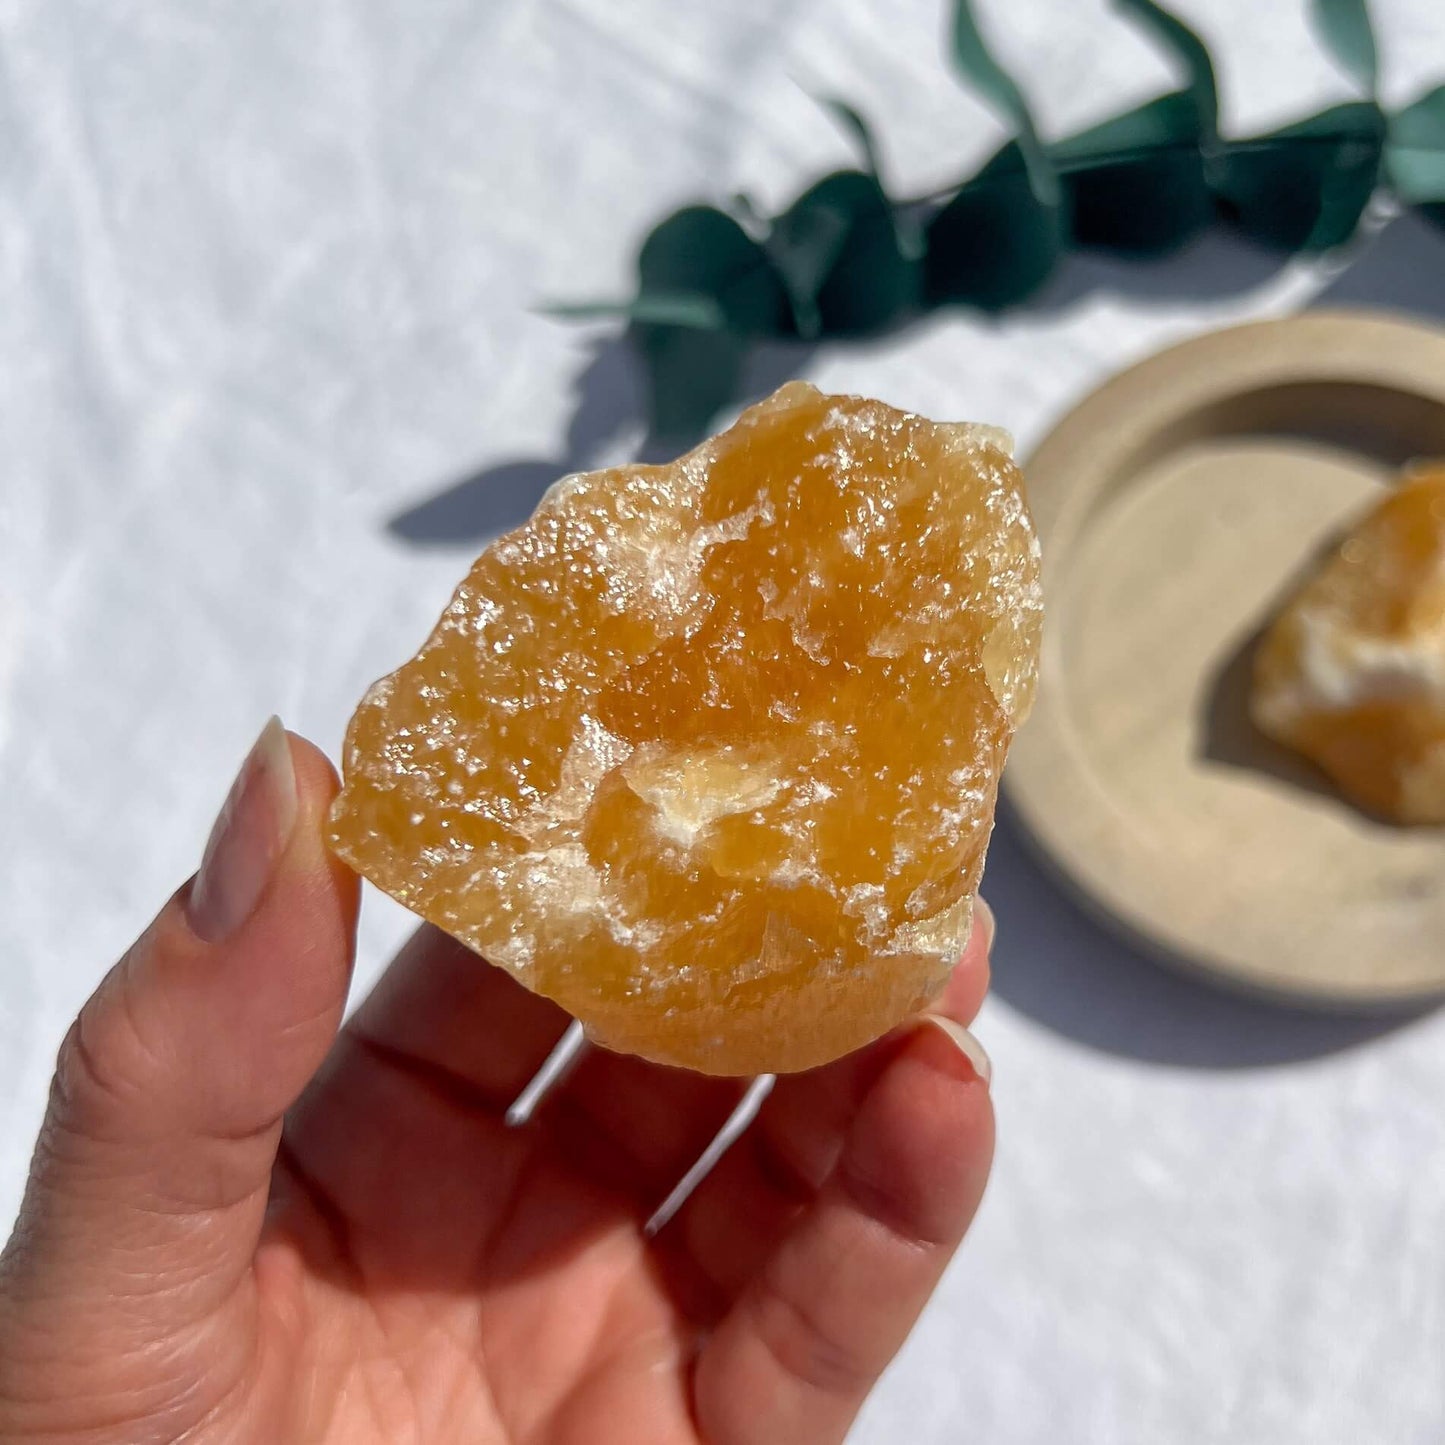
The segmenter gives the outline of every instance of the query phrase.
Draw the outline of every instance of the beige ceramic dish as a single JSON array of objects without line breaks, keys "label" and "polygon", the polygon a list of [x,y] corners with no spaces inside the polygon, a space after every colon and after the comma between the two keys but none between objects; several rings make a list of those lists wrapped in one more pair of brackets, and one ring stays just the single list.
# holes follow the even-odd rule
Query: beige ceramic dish
[{"label": "beige ceramic dish", "polygon": [[1365,817],[1332,792],[1322,775],[1254,733],[1245,713],[1252,640],[1313,557],[1409,458],[1445,454],[1445,331],[1373,313],[1321,312],[1214,333],[1162,353],[1109,382],[1061,422],[1025,468],[1044,547],[1047,621],[1038,704],[1008,763],[1005,794],[1033,837],[1087,904],[1151,951],[1236,986],[1335,1007],[1375,1007],[1445,994],[1445,830],[1403,830]]}]

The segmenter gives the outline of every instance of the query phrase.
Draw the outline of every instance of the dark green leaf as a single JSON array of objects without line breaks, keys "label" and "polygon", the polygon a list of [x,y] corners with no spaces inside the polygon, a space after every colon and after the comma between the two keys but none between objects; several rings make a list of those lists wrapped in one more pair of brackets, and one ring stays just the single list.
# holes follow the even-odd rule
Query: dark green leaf
[{"label": "dark green leaf", "polygon": [[1198,114],[1201,134],[1205,148],[1211,147],[1217,135],[1218,125],[1217,87],[1212,60],[1207,48],[1197,34],[1170,12],[1152,0],[1115,0],[1116,5],[1148,29],[1155,39],[1169,49],[1184,67],[1188,81],[1187,89],[1193,100]]},{"label": "dark green leaf", "polygon": [[973,180],[959,190],[931,222],[926,231],[925,293],[930,304],[967,304],[996,312],[1026,298],[1047,278],[1059,256],[1064,238],[1061,208],[1041,203],[1031,186],[1021,145],[1012,141],[1000,150]]},{"label": "dark green leaf", "polygon": [[1390,119],[1386,152],[1386,168],[1392,186],[1403,201],[1416,205],[1445,202],[1445,84],[1424,94]]},{"label": "dark green leaf", "polygon": [[1373,96],[1377,88],[1378,64],[1376,46],[1366,0],[1311,0],[1311,15],[1316,31],[1341,67]]},{"label": "dark green leaf", "polygon": [[1051,155],[1061,175],[1071,234],[1078,243],[1123,251],[1158,254],[1180,246],[1212,222],[1214,207],[1201,150],[1201,117],[1192,91],[1170,93],[1051,147]]},{"label": "dark green leaf", "polygon": [[736,220],[713,207],[697,206],[680,210],[665,218],[646,239],[638,257],[638,304],[651,305],[651,298],[673,298],[680,294],[712,298],[721,311],[726,327],[741,334],[770,335],[787,326],[788,309],[785,289],[762,246],[746,234]]},{"label": "dark green leaf", "polygon": [[820,97],[819,102],[839,123],[856,143],[868,172],[875,178],[881,177],[878,151],[869,124],[858,110],[840,99],[832,97]]},{"label": "dark green leaf", "polygon": [[805,337],[823,334],[872,334],[893,324],[918,304],[919,265],[904,251],[892,206],[874,177],[854,170],[829,175],[802,194],[776,222],[766,247],[775,267],[785,280],[799,333]]},{"label": "dark green leaf", "polygon": [[1221,212],[1252,239],[1276,249],[1322,251],[1350,239],[1378,181],[1385,130],[1384,116],[1372,102],[1350,102],[1263,136],[1224,144],[1220,153],[1217,191]]},{"label": "dark green leaf", "polygon": [[631,333],[643,357],[648,372],[651,428],[653,436],[683,446],[706,434],[718,412],[735,397],[749,341],[734,333],[637,323]]},{"label": "dark green leaf", "polygon": [[796,332],[806,340],[814,339],[823,331],[818,306],[818,293],[837,261],[848,235],[851,220],[843,208],[824,204],[806,204],[806,197],[801,199],[776,222],[766,243],[775,268],[782,277],[787,290]]},{"label": "dark green leaf", "polygon": [[[988,50],[968,0],[952,0],[951,55],[960,73],[1018,133],[940,208],[938,196],[893,203],[881,188],[873,130],[855,108],[833,97],[820,101],[856,141],[868,169],[838,172],[813,185],[771,224],[742,196],[730,203],[734,216],[705,205],[681,210],[660,223],[640,250],[638,296],[628,304],[553,306],[554,315],[626,318],[649,371],[655,434],[690,441],[736,396],[748,347],[762,337],[871,334],[896,325],[924,306],[965,304],[996,312],[1022,300],[1044,283],[1068,242],[1132,252],[1160,252],[1182,244],[1220,213],[1257,242],[1282,250],[1324,250],[1351,237],[1384,169],[1400,199],[1445,227],[1445,85],[1422,95],[1388,123],[1374,100],[1349,103],[1259,137],[1221,142],[1214,66],[1201,38],[1156,0],[1114,0],[1183,67],[1188,83],[1179,89],[1046,148],[1039,140],[1025,96]],[[1318,34],[1340,65],[1373,95],[1379,68],[1366,0],[1309,0]]]},{"label": "dark green leaf", "polygon": [[1030,184],[1040,203],[1057,204],[1060,187],[1039,138],[1028,105],[1019,87],[994,59],[979,30],[969,0],[954,0],[951,46],[953,59],[961,73],[983,97],[1011,123],[1017,133],[1016,141],[1025,164]]}]

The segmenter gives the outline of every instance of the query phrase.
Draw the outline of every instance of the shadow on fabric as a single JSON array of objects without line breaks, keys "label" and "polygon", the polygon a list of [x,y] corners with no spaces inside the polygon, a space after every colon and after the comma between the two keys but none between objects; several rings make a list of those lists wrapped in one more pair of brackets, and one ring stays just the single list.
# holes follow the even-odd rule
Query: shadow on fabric
[{"label": "shadow on fabric", "polygon": [[1100,925],[1077,904],[1035,855],[1021,825],[1004,803],[992,841],[983,890],[1000,922],[993,962],[992,993],[1005,1004],[1055,1032],[1093,1048],[1137,1060],[1189,1068],[1226,1070],[1288,1064],[1345,1051],[1392,1032],[1430,1011],[1424,1008],[1357,1017],[1310,1011],[1230,992],[1164,966]]},{"label": "shadow on fabric", "polygon": [[[575,405],[560,454],[551,457],[507,459],[484,467],[392,518],[387,529],[399,539],[419,546],[473,544],[477,546],[525,522],[548,487],[563,476],[620,460],[615,455],[630,436],[644,431],[646,409],[645,378],[632,344],[623,336],[614,336],[591,342],[589,359],[574,380]],[[759,348],[744,376],[744,402],[764,397],[803,370],[812,349],[801,345],[774,344]],[[626,459],[631,462],[670,462],[687,444],[646,435]]]}]

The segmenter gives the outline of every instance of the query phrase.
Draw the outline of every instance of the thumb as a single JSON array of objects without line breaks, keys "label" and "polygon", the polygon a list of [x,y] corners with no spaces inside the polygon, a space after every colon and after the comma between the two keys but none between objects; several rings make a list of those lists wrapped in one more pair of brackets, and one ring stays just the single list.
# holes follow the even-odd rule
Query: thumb
[{"label": "thumb", "polygon": [[28,1324],[43,1312],[45,1329],[18,1332],[34,1338],[72,1338],[75,1326],[113,1352],[121,1336],[140,1347],[206,1318],[225,1301],[248,1266],[261,1228],[282,1116],[320,1064],[341,1021],[353,955],[359,884],[324,848],[320,826],[337,784],[324,755],[271,720],[247,758],[215,825],[198,874],[176,894],[85,1005],[64,1042],[17,1229],[0,1267],[0,1305],[23,1312]]}]

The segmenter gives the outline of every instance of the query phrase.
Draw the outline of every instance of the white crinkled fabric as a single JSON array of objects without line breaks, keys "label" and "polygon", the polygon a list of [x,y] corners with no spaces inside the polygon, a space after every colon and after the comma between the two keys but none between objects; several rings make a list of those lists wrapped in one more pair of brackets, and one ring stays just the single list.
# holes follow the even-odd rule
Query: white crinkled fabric
[{"label": "white crinkled fabric", "polygon": [[[201,5],[0,0],[0,1201],[14,1210],[58,1041],[101,973],[191,869],[236,761],[271,711],[336,753],[348,713],[370,681],[416,648],[483,538],[519,520],[557,475],[629,457],[637,439],[635,380],[615,347],[530,309],[544,298],[612,296],[625,288],[630,242],[669,205],[746,188],[766,207],[850,155],[808,93],[846,95],[872,118],[897,187],[924,192],[986,156],[1001,132],[943,67],[941,0],[733,0],[725,5],[664,0],[338,0],[326,6],[227,0]],[[1288,1018],[1175,981],[1098,932],[1059,898],[1004,824],[985,883],[1000,917],[995,992],[976,1028],[995,1058],[1000,1138],[996,1172],[978,1224],[926,1316],[856,1426],[856,1443],[1435,1445],[1445,1432],[1445,1016],[1390,1027]],[[1193,331],[1326,298],[1440,310],[1445,235],[1408,220],[1369,244],[1343,276],[1276,264],[1219,239],[1149,267],[1090,257],[1072,262],[1035,306],[999,321],[943,316],[885,343],[820,348],[804,369],[823,390],[870,393],[930,416],[983,417],[1016,433],[1024,456],[1064,408],[1119,367]],[[985,24],[1058,135],[1169,85],[1167,66],[1104,0],[979,0]],[[1267,126],[1347,94],[1286,0],[1179,0],[1217,50],[1228,126]],[[1445,76],[1445,16],[1436,0],[1376,0],[1387,98],[1394,105]],[[360,989],[408,928],[405,914],[371,895],[363,926]]]}]

